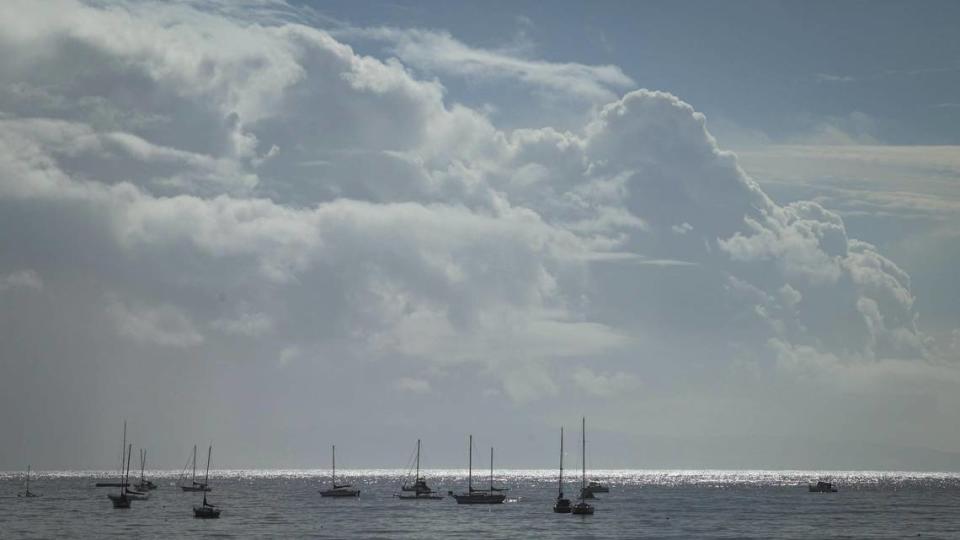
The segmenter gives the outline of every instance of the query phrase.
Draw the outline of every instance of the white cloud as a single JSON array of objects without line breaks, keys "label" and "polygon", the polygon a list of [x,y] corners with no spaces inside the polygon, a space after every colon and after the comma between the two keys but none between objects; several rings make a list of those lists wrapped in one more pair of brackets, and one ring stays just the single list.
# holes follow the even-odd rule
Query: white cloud
[{"label": "white cloud", "polygon": [[188,317],[174,306],[167,304],[163,304],[153,307],[131,307],[116,298],[111,298],[108,303],[107,308],[108,313],[114,322],[117,332],[122,336],[141,343],[175,347],[189,347],[198,345],[204,342],[204,337],[195,329],[193,324]]},{"label": "white cloud", "polygon": [[607,373],[597,373],[585,367],[581,367],[574,371],[572,378],[577,388],[593,396],[609,398],[634,390],[639,386],[639,379],[632,374],[623,372]]},{"label": "white cloud", "polygon": [[512,79],[553,94],[569,95],[590,100],[606,100],[615,97],[614,91],[634,86],[635,82],[618,67],[610,65],[593,66],[576,63],[559,63],[528,59],[518,55],[513,50],[492,50],[468,46],[446,32],[428,30],[379,27],[375,28],[353,28],[336,32],[337,37],[370,39],[389,43],[391,52],[407,64],[429,72],[493,79]]},{"label": "white cloud", "polygon": [[254,313],[242,312],[237,318],[218,319],[213,321],[211,325],[220,330],[229,334],[253,337],[258,337],[273,331],[274,327],[273,321],[265,313]]},{"label": "white cloud", "polygon": [[408,377],[402,377],[394,382],[395,388],[401,391],[416,394],[427,394],[431,392],[431,386],[428,380]]},{"label": "white cloud", "polygon": [[24,288],[39,291],[43,289],[43,281],[37,272],[28,269],[14,272],[4,275],[0,275],[0,292],[12,289]]},{"label": "white cloud", "polygon": [[[510,52],[475,50],[442,33],[381,29],[379,38],[395,46],[396,60],[363,56],[322,30],[278,18],[245,18],[188,4],[132,4],[27,3],[0,7],[0,68],[0,81],[18,81],[0,92],[0,216],[20,224],[0,238],[0,263],[5,268],[33,267],[68,308],[110,291],[106,310],[120,348],[133,342],[146,355],[174,346],[243,366],[233,382],[283,402],[305,381],[330,377],[329,394],[318,395],[313,384],[286,412],[313,409],[331,395],[362,387],[377,397],[377,383],[410,391],[487,396],[499,407],[542,400],[558,406],[566,381],[578,387],[577,406],[596,396],[618,396],[628,417],[639,398],[630,390],[683,376],[715,381],[747,364],[762,376],[787,380],[847,370],[850,380],[923,379],[933,363],[906,272],[872,245],[851,238],[842,215],[807,199],[779,205],[760,188],[764,170],[743,171],[739,157],[718,147],[701,112],[669,93],[644,90],[615,95],[633,83],[619,69],[531,60]],[[437,75],[485,75],[548,93],[563,91],[599,105],[585,122],[568,130],[550,127],[503,130],[482,111],[454,103],[441,78],[424,80],[411,67]],[[824,153],[823,161],[863,161],[880,171],[888,160],[924,162],[923,151],[938,157],[946,191],[955,159],[946,149],[902,150],[847,146]],[[36,315],[39,335],[85,334],[92,343],[116,338],[93,323]],[[400,373],[444,373],[443,388]],[[239,400],[231,403],[250,416],[277,410]],[[810,160],[809,147],[777,147],[776,151]],[[899,204],[931,205],[935,196]],[[77,339],[93,356],[102,349]]]}]

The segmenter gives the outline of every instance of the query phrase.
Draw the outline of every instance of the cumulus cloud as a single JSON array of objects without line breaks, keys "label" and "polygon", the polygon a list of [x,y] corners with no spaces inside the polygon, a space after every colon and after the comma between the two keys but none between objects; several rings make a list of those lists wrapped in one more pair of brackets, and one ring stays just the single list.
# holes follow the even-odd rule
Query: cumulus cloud
[{"label": "cumulus cloud", "polygon": [[[107,317],[116,335],[141,347],[192,349],[245,366],[279,363],[288,372],[335,379],[331,392],[366,384],[422,393],[489,391],[523,404],[556,398],[572,387],[582,395],[629,397],[647,369],[674,370],[693,365],[727,366],[750,360],[792,376],[798,365],[828,368],[837,363],[923,365],[929,360],[929,340],[919,327],[909,276],[873,245],[849,237],[843,217],[810,200],[777,205],[708,132],[705,115],[670,93],[642,90],[613,94],[633,82],[616,68],[542,62],[467,47],[447,34],[380,29],[364,35],[394,43],[396,59],[364,57],[326,31],[284,18],[246,19],[184,4],[133,3],[107,6],[64,1],[4,4],[0,15],[0,72],[0,215],[19,219],[21,226],[0,238],[0,265],[16,269],[25,263],[82,300],[87,289],[107,296]],[[420,79],[409,65],[443,74],[499,74],[551,92],[560,88],[604,103],[575,130],[546,127],[502,130],[483,113],[449,99],[440,79]],[[233,384],[270,387],[269,378],[241,370]],[[51,318],[49,333],[65,333],[66,322]],[[425,375],[413,380],[398,374],[412,366]]]}]

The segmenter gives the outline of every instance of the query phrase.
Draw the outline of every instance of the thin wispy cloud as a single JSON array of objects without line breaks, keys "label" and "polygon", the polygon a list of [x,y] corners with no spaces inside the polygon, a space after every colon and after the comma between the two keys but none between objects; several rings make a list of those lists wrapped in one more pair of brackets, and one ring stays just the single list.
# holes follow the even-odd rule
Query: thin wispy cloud
[{"label": "thin wispy cloud", "polygon": [[611,65],[590,65],[566,62],[552,62],[520,56],[516,47],[504,49],[487,49],[468,45],[444,31],[382,27],[339,29],[333,31],[334,35],[347,39],[367,39],[386,43],[389,52],[408,65],[424,71],[464,77],[477,77],[486,79],[514,81],[542,91],[595,101],[612,99],[618,92],[637,84],[618,67]]}]

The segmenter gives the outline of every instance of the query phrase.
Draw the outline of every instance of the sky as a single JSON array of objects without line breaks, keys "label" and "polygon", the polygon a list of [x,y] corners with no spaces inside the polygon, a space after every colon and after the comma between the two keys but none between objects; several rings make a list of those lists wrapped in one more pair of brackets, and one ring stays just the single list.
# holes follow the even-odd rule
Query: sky
[{"label": "sky", "polygon": [[193,2],[11,1],[0,9],[0,470],[114,468],[125,419],[134,445],[148,448],[152,467],[180,468],[195,444],[214,443],[215,467],[326,468],[333,443],[340,467],[403,467],[417,439],[423,439],[425,467],[464,467],[467,434],[508,468],[553,467],[559,426],[573,438],[585,414],[591,467],[960,470],[960,293],[956,285],[960,254],[960,4],[953,2]]}]

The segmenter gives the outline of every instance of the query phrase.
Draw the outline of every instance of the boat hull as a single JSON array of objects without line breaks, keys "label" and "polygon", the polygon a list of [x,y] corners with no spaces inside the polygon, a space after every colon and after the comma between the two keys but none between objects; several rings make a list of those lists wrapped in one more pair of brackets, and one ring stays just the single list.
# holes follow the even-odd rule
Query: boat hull
[{"label": "boat hull", "polygon": [[593,506],[583,502],[577,504],[572,508],[571,513],[575,515],[593,515],[595,510]]},{"label": "boat hull", "polygon": [[126,509],[130,508],[131,504],[131,498],[125,495],[108,494],[107,496],[112,502],[114,508],[121,509]]},{"label": "boat hull", "polygon": [[452,495],[458,504],[501,504],[505,501],[506,497],[505,495],[497,493],[473,493],[469,494]]},{"label": "boat hull", "polygon": [[342,498],[347,498],[358,497],[361,491],[357,489],[348,489],[339,488],[335,489],[331,489],[320,491],[321,497]]},{"label": "boat hull", "polygon": [[435,494],[427,494],[407,495],[401,494],[396,496],[398,499],[407,500],[439,500],[444,498],[443,495]]},{"label": "boat hull", "polygon": [[193,508],[195,518],[204,519],[216,519],[220,517],[221,511],[220,509],[207,506],[199,506]]},{"label": "boat hull", "polygon": [[205,486],[179,486],[183,492],[209,492],[213,490],[209,487]]},{"label": "boat hull", "polygon": [[571,513],[572,507],[570,500],[561,498],[556,500],[553,510],[556,513]]}]

